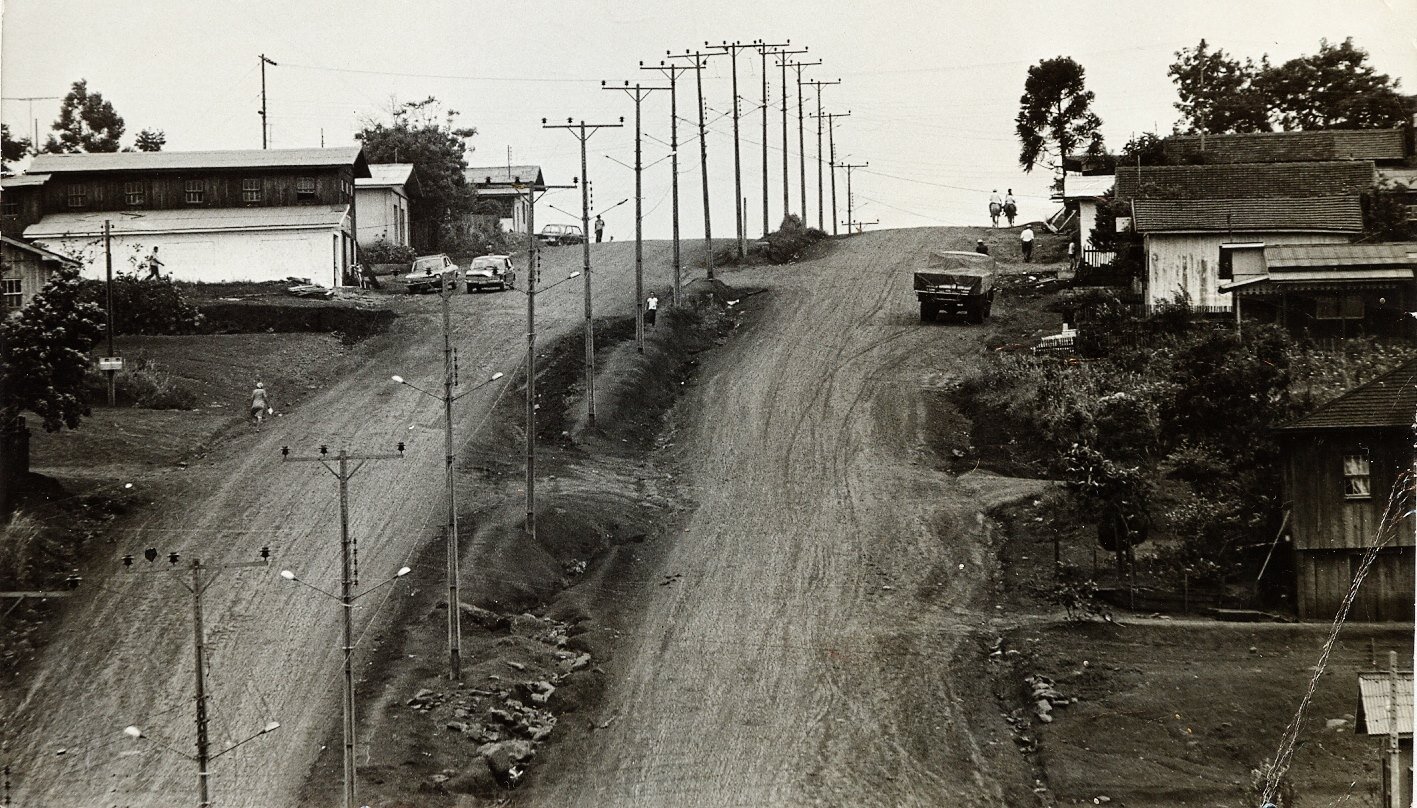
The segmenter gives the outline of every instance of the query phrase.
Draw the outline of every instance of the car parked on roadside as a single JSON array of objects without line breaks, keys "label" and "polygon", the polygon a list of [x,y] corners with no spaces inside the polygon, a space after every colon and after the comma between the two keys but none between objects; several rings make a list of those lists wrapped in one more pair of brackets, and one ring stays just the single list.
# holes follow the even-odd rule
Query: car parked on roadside
[{"label": "car parked on roadside", "polygon": [[474,258],[471,264],[464,272],[467,293],[493,288],[503,290],[514,288],[517,275],[509,255],[487,255]]},{"label": "car parked on roadside", "polygon": [[581,227],[577,225],[561,224],[547,224],[537,235],[538,240],[549,246],[567,245],[584,243],[585,238]]},{"label": "car parked on roadside", "polygon": [[414,261],[410,272],[403,277],[408,293],[437,291],[442,288],[444,276],[448,276],[449,284],[456,285],[458,268],[449,256],[442,253],[417,257]]}]

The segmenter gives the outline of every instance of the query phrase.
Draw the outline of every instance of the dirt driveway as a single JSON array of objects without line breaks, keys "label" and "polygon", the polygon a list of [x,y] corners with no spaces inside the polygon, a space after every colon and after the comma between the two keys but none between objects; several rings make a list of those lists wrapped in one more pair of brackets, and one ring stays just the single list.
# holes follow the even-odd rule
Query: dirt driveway
[{"label": "dirt driveway", "polygon": [[739,304],[759,308],[752,328],[706,360],[700,386],[687,403],[687,434],[679,446],[698,505],[666,551],[655,579],[632,598],[642,617],[627,627],[608,670],[608,692],[588,727],[561,739],[515,804],[540,806],[1023,805],[1032,796],[1006,784],[1029,783],[984,680],[952,674],[962,638],[992,619],[977,608],[992,565],[984,509],[1036,490],[1040,484],[974,473],[956,477],[935,469],[927,448],[932,425],[928,393],[975,363],[990,329],[953,322],[920,325],[909,274],[914,261],[931,248],[970,249],[975,234],[958,230],[910,230],[869,234],[839,243],[829,257],[782,268],[725,273],[728,283],[767,287],[770,292]]},{"label": "dirt driveway", "polygon": [[[228,748],[275,718],[281,729],[216,760],[211,788],[220,805],[260,808],[291,805],[322,745],[338,729],[340,650],[338,604],[276,576],[286,567],[324,591],[338,591],[340,560],[336,479],[316,464],[280,462],[280,446],[308,455],[322,445],[359,452],[393,452],[398,441],[407,442],[406,459],[368,463],[351,482],[351,527],[358,542],[359,579],[365,590],[391,574],[439,536],[443,465],[441,404],[388,381],[394,373],[435,389],[443,371],[436,298],[426,297],[426,311],[403,317],[391,332],[365,342],[360,369],[310,396],[260,434],[237,437],[186,468],[155,469],[131,480],[155,502],[134,521],[120,524],[109,556],[85,571],[85,586],[71,604],[46,651],[30,668],[27,681],[0,701],[17,804],[52,806],[164,806],[192,801],[196,781],[192,754],[191,609],[183,571],[149,572],[167,561],[122,572],[119,556],[151,547],[209,564],[249,561],[267,544],[275,555],[270,568],[225,573],[206,591],[212,752]],[[463,389],[501,369],[508,377],[468,396],[455,407],[456,429],[465,436],[484,419],[495,397],[515,380],[524,349],[524,296],[515,292],[454,297],[455,336]],[[597,314],[626,315],[633,307],[633,244],[595,245]],[[539,326],[546,340],[581,328],[582,296],[579,278],[538,297]],[[438,586],[442,569],[420,569],[408,578],[360,600],[353,612],[361,637],[409,587]],[[545,252],[542,277],[547,285],[579,268],[580,250],[564,247]],[[649,283],[667,283],[667,244],[646,249]],[[153,741],[128,741],[121,733],[125,725],[140,725]],[[369,663],[370,649],[363,643],[356,652],[361,667]]]}]

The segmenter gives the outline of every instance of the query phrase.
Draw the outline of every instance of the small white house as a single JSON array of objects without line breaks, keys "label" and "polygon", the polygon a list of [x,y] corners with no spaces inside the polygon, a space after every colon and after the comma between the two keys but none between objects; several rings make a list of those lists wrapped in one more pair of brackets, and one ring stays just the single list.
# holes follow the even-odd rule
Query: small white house
[{"label": "small white house", "polygon": [[1079,250],[1089,263],[1098,266],[1111,262],[1116,255],[1109,251],[1099,251],[1091,236],[1099,207],[1105,203],[1107,195],[1113,192],[1115,184],[1115,175],[1087,175],[1068,173],[1064,178],[1062,197],[1065,207],[1076,207],[1079,230]]},{"label": "small white house", "polygon": [[370,164],[370,177],[356,179],[356,204],[359,214],[357,241],[361,247],[367,247],[381,241],[396,246],[410,245],[410,200],[419,193],[413,163]]}]

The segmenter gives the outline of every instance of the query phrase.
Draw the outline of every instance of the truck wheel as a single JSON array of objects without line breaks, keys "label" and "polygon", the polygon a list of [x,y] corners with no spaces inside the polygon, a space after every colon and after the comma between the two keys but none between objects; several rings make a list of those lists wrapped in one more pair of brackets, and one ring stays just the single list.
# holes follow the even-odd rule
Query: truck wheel
[{"label": "truck wheel", "polygon": [[971,306],[966,309],[966,321],[973,324],[982,324],[984,320],[984,310],[980,307]]},{"label": "truck wheel", "polygon": [[920,302],[920,316],[921,322],[929,322],[933,320],[935,315],[935,310],[928,302]]}]

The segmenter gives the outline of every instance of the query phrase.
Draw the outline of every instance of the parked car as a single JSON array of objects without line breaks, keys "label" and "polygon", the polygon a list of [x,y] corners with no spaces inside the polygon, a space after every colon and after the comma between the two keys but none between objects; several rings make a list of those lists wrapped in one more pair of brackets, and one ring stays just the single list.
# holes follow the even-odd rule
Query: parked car
[{"label": "parked car", "polygon": [[514,288],[517,275],[509,255],[487,255],[475,258],[464,274],[467,292],[492,288],[504,290]]},{"label": "parked car", "polygon": [[417,257],[413,262],[412,269],[404,278],[408,293],[436,291],[442,289],[444,275],[449,276],[449,283],[456,286],[458,266],[445,253]]},{"label": "parked car", "polygon": [[584,242],[584,234],[580,226],[564,224],[547,224],[536,237],[542,242],[550,246],[577,244]]},{"label": "parked car", "polygon": [[995,293],[994,282],[995,259],[989,255],[958,251],[935,252],[929,258],[928,269],[914,272],[914,287],[920,306],[921,322],[931,322],[941,312],[963,314],[970,323],[983,323],[990,314]]}]

